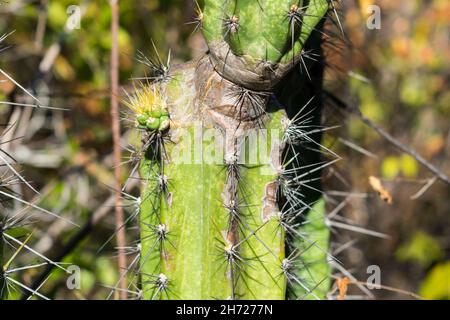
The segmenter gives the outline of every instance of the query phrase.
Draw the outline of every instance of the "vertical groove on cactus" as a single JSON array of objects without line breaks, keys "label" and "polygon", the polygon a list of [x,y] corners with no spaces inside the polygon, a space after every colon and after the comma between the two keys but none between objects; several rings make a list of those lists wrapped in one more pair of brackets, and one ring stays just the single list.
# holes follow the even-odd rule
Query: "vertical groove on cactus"
[{"label": "vertical groove on cactus", "polygon": [[[324,224],[324,209],[321,197],[320,172],[323,165],[320,159],[320,94],[323,70],[320,46],[321,22],[328,9],[328,1],[255,0],[206,0],[204,12],[200,8],[196,26],[202,28],[210,51],[195,64],[186,64],[155,78],[153,83],[144,85],[128,100],[137,128],[143,132],[141,169],[142,187],[140,206],[142,288],[145,299],[274,299],[297,298],[309,295],[323,299],[329,282],[318,280],[322,275],[326,278],[329,271],[326,252],[329,232]],[[287,296],[287,287],[293,294]]]},{"label": "vertical groove on cactus", "polygon": [[239,229],[240,225],[239,224],[243,218],[241,215],[238,196],[238,190],[240,170],[237,163],[239,153],[236,139],[232,138],[230,142],[226,136],[225,156],[226,174],[226,183],[222,195],[224,208],[228,211],[228,228],[224,234],[225,248],[224,247],[227,262],[228,264],[228,276],[231,288],[231,299],[236,299],[237,279],[242,265],[239,245],[240,239]]}]

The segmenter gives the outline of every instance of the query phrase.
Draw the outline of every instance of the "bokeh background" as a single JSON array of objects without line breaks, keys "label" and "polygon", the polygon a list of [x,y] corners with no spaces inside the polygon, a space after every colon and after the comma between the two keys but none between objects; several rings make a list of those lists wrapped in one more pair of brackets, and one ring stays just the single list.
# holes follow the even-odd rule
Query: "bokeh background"
[{"label": "bokeh background", "polygon": [[[54,299],[106,299],[118,280],[115,241],[108,241],[115,231],[111,194],[114,183],[111,134],[109,68],[111,45],[111,11],[108,1],[46,0],[0,1],[0,34],[13,33],[3,42],[8,48],[0,53],[0,67],[37,96],[43,104],[69,111],[0,106],[2,148],[14,157],[21,172],[40,193],[39,197],[23,184],[14,186],[15,191],[26,199],[84,226],[81,230],[49,216],[34,215],[33,236],[29,244],[50,258],[80,266],[82,270],[81,290],[67,290],[65,272],[54,270],[39,291]],[[329,194],[340,195],[342,202],[329,204],[330,213],[337,208],[342,217],[364,228],[389,235],[388,240],[339,229],[333,229],[334,246],[346,269],[359,281],[364,282],[368,279],[367,266],[380,266],[382,284],[392,288],[388,290],[371,290],[369,294],[378,299],[413,299],[409,292],[431,299],[450,299],[450,186],[439,181],[416,160],[395,148],[357,117],[327,104],[323,124],[340,126],[326,133],[325,144],[344,158],[324,173],[325,188]],[[330,36],[326,45],[327,61],[326,90],[350,104],[357,103],[364,114],[403,144],[412,148],[444,172],[450,174],[450,3],[446,0],[372,0],[346,0],[337,6],[347,39],[343,39],[337,26],[328,26]],[[206,51],[200,32],[194,32],[195,2],[188,0],[120,0],[120,82],[124,90],[132,90],[132,77],[142,77],[147,71],[135,58],[139,51],[156,59],[152,39],[163,60],[171,50],[172,66],[199,57]],[[0,100],[30,103],[30,99],[11,81],[0,81]],[[370,3],[381,6],[382,22],[380,31],[366,28],[367,7]],[[69,5],[79,5],[82,11],[81,28],[71,31],[65,29]],[[378,177],[392,199],[391,205],[382,200],[368,182],[370,176]],[[34,268],[16,274],[19,280],[30,287],[45,268]],[[138,238],[136,223],[132,220],[127,225],[127,239],[131,247]],[[127,161],[130,138],[125,121],[123,127],[123,159]],[[24,252],[14,261],[18,266],[30,264],[36,256]],[[350,285],[348,297],[366,298],[368,293]],[[131,217],[134,211],[133,202],[125,196],[126,217]],[[124,164],[123,181],[127,179],[131,168]],[[10,210],[21,210],[21,203],[12,203]],[[138,191],[131,187],[127,192],[137,197]],[[136,254],[129,249],[129,260]],[[12,297],[21,297],[18,290]]]}]

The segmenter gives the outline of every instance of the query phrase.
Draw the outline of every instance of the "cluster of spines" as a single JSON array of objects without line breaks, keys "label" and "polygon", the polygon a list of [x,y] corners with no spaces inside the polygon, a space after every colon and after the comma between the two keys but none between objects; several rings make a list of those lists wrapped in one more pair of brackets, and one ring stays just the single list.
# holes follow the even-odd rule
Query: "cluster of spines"
[{"label": "cluster of spines", "polygon": [[[169,239],[170,235],[170,231],[167,225],[163,223],[160,211],[162,201],[166,201],[170,195],[169,186],[169,177],[166,176],[164,171],[165,163],[168,160],[164,145],[167,141],[167,132],[160,132],[156,135],[152,135],[148,136],[148,141],[145,145],[147,156],[148,157],[149,153],[153,154],[149,162],[144,160],[143,166],[147,166],[146,171],[150,170],[154,173],[143,177],[144,181],[147,186],[152,185],[154,189],[146,196],[152,199],[153,203],[153,207],[149,214],[153,216],[149,220],[153,223],[146,223],[141,220],[141,228],[145,228],[153,244],[145,256],[141,257],[141,265],[144,264],[157,252],[160,258],[163,259],[165,255],[165,244],[173,246]],[[170,282],[170,277],[158,271],[160,260],[156,266],[158,269],[151,274],[145,274],[141,275],[143,281],[147,281],[152,289],[151,298],[152,300],[160,297],[160,295],[165,295],[168,299],[168,294]],[[143,296],[147,295],[146,291]]]},{"label": "cluster of spines", "polygon": [[[170,54],[166,65],[162,63],[158,53],[156,63],[139,51],[138,60],[150,69],[151,76],[145,78],[145,84],[141,84],[138,90],[132,95],[128,95],[128,100],[124,102],[131,110],[131,122],[138,130],[142,131],[142,143],[139,149],[133,151],[129,161],[136,164],[133,173],[141,166],[141,178],[144,183],[144,190],[151,187],[150,191],[133,200],[135,211],[134,217],[140,216],[141,239],[137,247],[137,256],[130,265],[127,272],[134,268],[135,276],[129,284],[137,287],[136,281],[141,281],[144,288],[151,288],[152,293],[142,289],[133,292],[130,287],[128,293],[140,299],[147,297],[155,300],[161,295],[168,296],[169,278],[156,269],[150,274],[142,271],[143,265],[157,254],[161,257],[164,255],[165,245],[169,240],[170,232],[165,224],[161,222],[160,208],[162,199],[166,199],[169,195],[169,179],[164,173],[165,162],[168,160],[165,145],[170,142],[169,134],[170,122],[170,117],[166,103],[162,85],[170,80]],[[141,214],[142,210],[141,205],[144,201],[151,203],[151,209],[146,220]],[[142,243],[150,240],[151,244],[149,250],[143,254]],[[111,293],[118,289],[117,284]],[[143,96],[148,98],[139,99]]]},{"label": "cluster of spines", "polygon": [[[324,127],[316,124],[312,114],[316,111],[315,102],[318,98],[314,96],[303,106],[293,118],[286,121],[285,126],[286,127],[283,139],[285,146],[283,161],[279,174],[279,189],[282,205],[279,220],[282,227],[285,231],[288,257],[283,261],[283,271],[288,281],[288,288],[291,293],[290,297],[319,299],[326,298],[326,292],[317,288],[325,281],[329,281],[326,274],[320,280],[309,276],[309,268],[316,264],[322,264],[330,268],[329,263],[335,259],[326,246],[317,244],[323,235],[321,230],[317,235],[313,227],[308,229],[309,225],[321,225],[320,227],[327,231],[325,209],[322,198],[325,194],[317,184],[322,178],[321,171],[339,161],[340,157],[317,140],[317,135],[321,136],[326,131],[333,129],[335,127]],[[305,162],[302,158],[301,150],[325,155],[325,159],[312,163]],[[319,261],[313,261],[309,258],[304,259],[310,251],[320,252],[325,257]],[[308,199],[306,195],[311,192],[317,194],[313,198],[317,200]],[[299,288],[305,295],[299,296],[295,288]],[[320,218],[321,222],[315,220]]]},{"label": "cluster of spines", "polygon": [[[138,150],[134,150],[129,162],[136,163],[133,173],[139,169],[143,186],[140,198],[134,199],[135,217],[140,216],[141,239],[137,247],[137,255],[130,265],[129,270],[134,269],[135,275],[130,283],[129,293],[139,299],[158,299],[162,297],[169,298],[170,278],[160,271],[161,267],[161,260],[165,254],[165,249],[167,245],[174,247],[170,239],[171,233],[168,227],[163,221],[160,213],[162,201],[170,201],[169,177],[165,175],[165,165],[168,160],[166,145],[172,142],[170,138],[170,116],[166,100],[164,87],[170,80],[170,53],[166,64],[163,63],[153,43],[157,58],[156,62],[140,52],[136,59],[150,69],[150,76],[143,78],[134,78],[139,81],[144,80],[133,95],[128,95],[128,100],[123,102],[131,109],[131,122],[134,127],[142,132],[142,141],[141,146]],[[143,270],[143,265],[158,257],[153,269],[150,273]],[[141,206],[143,202],[150,203],[151,209],[144,213]],[[140,290],[131,290],[131,286],[136,286],[139,281],[142,285]],[[143,242],[150,242],[149,247],[143,250]],[[144,100],[138,96],[145,96]],[[117,289],[117,285],[112,292]]]},{"label": "cluster of spines", "polygon": [[[141,133],[142,137],[139,148],[133,145],[126,149],[130,154],[127,161],[121,164],[131,164],[133,168],[127,181],[121,190],[122,195],[126,200],[132,213],[120,228],[124,228],[131,220],[139,219],[141,234],[139,241],[126,248],[117,248],[125,251],[127,255],[135,255],[125,270],[121,270],[119,279],[113,287],[104,285],[111,290],[106,298],[111,299],[116,292],[125,290],[130,299],[157,299],[161,297],[169,298],[170,277],[160,272],[160,258],[151,272],[143,271],[145,264],[155,259],[155,256],[164,257],[166,245],[174,246],[170,239],[171,233],[168,226],[164,224],[160,213],[162,201],[170,202],[169,179],[164,173],[165,165],[168,160],[166,149],[167,144],[171,144],[170,131],[171,120],[166,99],[165,86],[171,80],[170,71],[170,53],[166,63],[163,63],[153,43],[157,58],[154,60],[139,52],[136,60],[141,63],[149,69],[149,76],[141,78],[132,78],[139,83],[132,94],[125,92],[126,98],[121,102],[128,108],[124,120]],[[125,191],[139,171],[143,185],[140,197],[135,197]],[[127,289],[119,288],[119,284],[125,276],[129,280]],[[114,234],[98,249],[99,253],[113,239]],[[151,208],[145,212],[141,206],[149,203]],[[143,242],[150,242],[146,250],[143,249]]]},{"label": "cluster of spines", "polygon": [[[31,247],[29,242],[33,233],[24,234],[25,239],[21,240],[22,236],[12,236],[16,231],[27,228],[32,224],[30,210],[36,210],[36,211],[65,221],[73,225],[74,223],[22,198],[22,196],[18,191],[20,186],[25,186],[37,194],[39,193],[15,168],[15,158],[6,150],[0,149],[0,157],[2,172],[0,176],[0,204],[1,208],[0,227],[0,300],[9,298],[11,291],[22,292],[24,297],[30,299],[33,297],[48,300],[48,298],[39,292],[45,281],[39,284],[38,288],[31,288],[17,279],[15,275],[26,270],[34,269],[38,269],[49,264],[53,265],[62,270],[67,271],[61,264],[51,260]],[[34,104],[28,104],[5,101],[0,101],[0,105],[5,105],[13,107],[29,107],[47,109],[58,109],[41,105],[39,100],[11,76],[0,68],[0,75],[6,79],[0,82],[7,81],[12,82],[29,97],[34,101]],[[28,251],[41,262],[15,267],[16,262],[22,251]],[[4,139],[9,130],[13,130],[14,125],[4,125],[5,127],[0,136],[0,145],[4,145],[10,142]],[[23,205],[22,210],[14,211],[11,210],[11,202],[15,201]],[[1,44],[12,33],[0,36],[0,46]],[[8,47],[0,47],[0,54]]]}]

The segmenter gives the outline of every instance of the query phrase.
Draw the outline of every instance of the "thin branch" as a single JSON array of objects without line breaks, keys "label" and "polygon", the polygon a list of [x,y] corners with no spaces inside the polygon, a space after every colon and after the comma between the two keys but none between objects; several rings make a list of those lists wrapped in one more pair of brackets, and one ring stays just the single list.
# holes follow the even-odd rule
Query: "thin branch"
[{"label": "thin branch", "polygon": [[[117,236],[118,256],[118,269],[121,274],[127,267],[126,255],[123,249],[126,245],[126,239],[125,228],[119,228],[124,225],[124,214],[122,205],[121,184],[120,180],[121,178],[121,154],[120,141],[121,137],[120,126],[119,101],[118,102],[119,90],[119,44],[118,40],[119,18],[119,0],[111,0],[110,2],[112,14],[111,31],[112,35],[111,68],[111,112],[112,122],[114,170],[116,183],[115,188],[115,223],[118,229]],[[121,277],[119,296],[121,300],[127,300],[127,281],[126,277]]]},{"label": "thin branch", "polygon": [[[378,284],[374,285],[373,283],[363,282],[364,281],[359,281],[355,279],[356,280],[350,280],[348,284],[357,285],[357,286],[361,285],[365,287],[374,286],[378,287],[380,289],[405,295],[406,295],[418,300],[424,300],[424,298],[412,292],[405,290],[385,285]],[[333,275],[331,277],[337,280],[337,279],[341,279],[340,277]]]},{"label": "thin branch", "polygon": [[427,191],[432,187],[437,180],[437,179],[436,175],[435,177],[428,179],[427,182],[417,193],[410,197],[411,200],[416,200],[419,198]]}]

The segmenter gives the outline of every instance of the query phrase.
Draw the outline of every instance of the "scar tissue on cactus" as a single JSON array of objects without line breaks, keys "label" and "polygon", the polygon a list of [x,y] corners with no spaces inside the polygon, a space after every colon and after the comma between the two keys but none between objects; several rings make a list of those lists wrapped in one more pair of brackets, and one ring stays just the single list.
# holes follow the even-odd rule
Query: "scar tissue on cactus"
[{"label": "scar tissue on cactus", "polygon": [[140,223],[141,235],[140,271],[143,297],[147,299],[250,299],[325,298],[329,286],[328,245],[329,232],[325,225],[324,206],[321,198],[320,171],[325,166],[320,156],[321,131],[320,120],[323,61],[321,46],[322,26],[330,6],[327,0],[294,1],[290,0],[244,0],[228,1],[206,0],[204,10],[198,9],[197,25],[203,32],[210,50],[198,61],[174,67],[163,77],[153,77],[151,82],[142,85],[126,100],[136,128],[142,131]]}]

